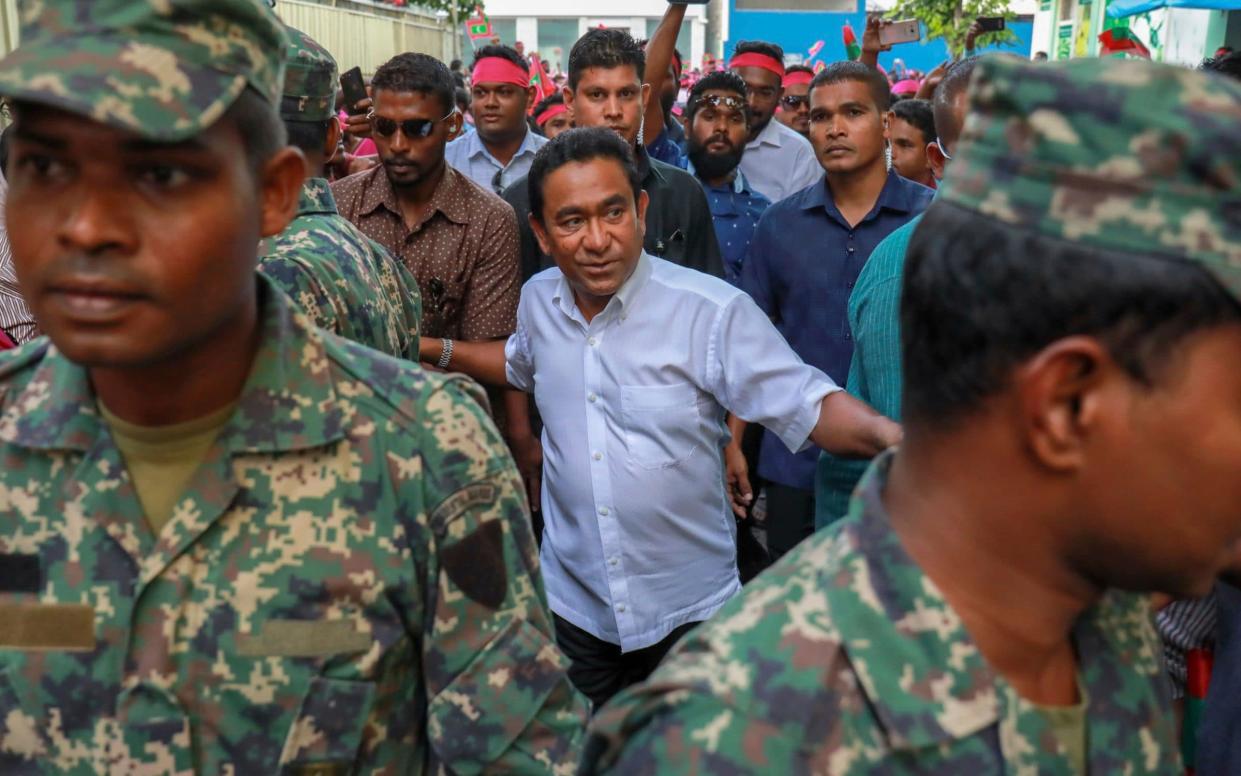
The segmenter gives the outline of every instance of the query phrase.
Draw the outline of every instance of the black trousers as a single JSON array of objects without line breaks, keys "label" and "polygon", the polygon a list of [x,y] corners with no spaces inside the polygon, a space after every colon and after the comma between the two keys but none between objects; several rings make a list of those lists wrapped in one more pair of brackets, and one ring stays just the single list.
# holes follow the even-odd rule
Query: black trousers
[{"label": "black trousers", "polygon": [[645,648],[622,654],[620,646],[602,640],[554,614],[557,644],[571,662],[568,673],[571,681],[592,703],[592,713],[620,691],[647,678],[675,643],[699,622],[683,624],[658,643]]},{"label": "black trousers", "polygon": [[766,486],[767,500],[767,516],[766,520],[768,549],[773,562],[812,534],[814,530],[815,499],[813,490],[804,490],[768,481]]}]

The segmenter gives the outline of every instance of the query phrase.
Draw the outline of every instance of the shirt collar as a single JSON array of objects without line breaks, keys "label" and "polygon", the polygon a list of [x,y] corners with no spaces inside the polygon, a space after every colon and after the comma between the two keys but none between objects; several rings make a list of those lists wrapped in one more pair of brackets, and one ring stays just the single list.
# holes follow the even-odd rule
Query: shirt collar
[{"label": "shirt collar", "polygon": [[[344,412],[338,403],[321,332],[259,273],[261,341],[235,411],[220,435],[231,454],[291,451],[321,447],[344,437]],[[0,418],[0,440],[30,449],[87,451],[95,444],[104,429],[86,369],[68,360],[49,342],[34,375]]]},{"label": "shirt collar", "polygon": [[[444,175],[432,196],[428,219],[436,212],[440,212],[451,221],[458,224],[467,224],[470,216],[467,196],[453,196],[459,193],[462,187],[467,185],[465,177],[446,162]],[[382,207],[399,218],[404,218],[393,188],[387,177],[382,164],[365,174],[370,177],[364,183],[364,193],[360,210],[361,215],[369,215]]]},{"label": "shirt collar", "polygon": [[[627,310],[631,309],[637,296],[647,283],[653,272],[652,259],[644,249],[633,272],[597,317],[603,316],[614,308]],[[552,299],[564,314],[572,318],[585,320],[577,306],[572,288],[562,272]]]},{"label": "shirt collar", "polygon": [[[732,193],[743,195],[751,195],[751,190],[739,166],[734,170],[734,174],[730,186]],[[692,162],[686,156],[686,171],[698,178],[705,189],[713,191],[720,191],[709,186],[707,183],[697,176],[696,170]]]},{"label": "shirt collar", "polygon": [[323,178],[317,178],[306,179],[299,196],[298,216],[321,214],[333,215],[338,213],[337,206],[328,181]]},{"label": "shirt collar", "polygon": [[773,117],[755,139],[747,143],[746,149],[756,148],[761,145],[765,145],[775,147],[782,147],[783,143],[783,136],[780,130],[780,124],[778,120]]},{"label": "shirt collar", "polygon": [[[506,165],[501,164],[487,148],[476,131],[463,136],[462,141],[466,147],[466,156],[472,159],[481,156],[487,159],[500,168],[507,169]],[[517,150],[510,161],[509,166],[518,159],[528,154],[536,153],[541,145],[539,141],[542,137],[527,129],[522,141]]]},{"label": "shirt collar", "polygon": [[[912,213],[919,207],[914,195],[918,188],[924,188],[901,177],[894,170],[890,170],[875,205],[863,220],[863,223],[881,210],[885,209],[900,213]],[[802,193],[800,207],[805,210],[823,208],[832,216],[843,222],[828,186],[826,175],[819,182]]]}]

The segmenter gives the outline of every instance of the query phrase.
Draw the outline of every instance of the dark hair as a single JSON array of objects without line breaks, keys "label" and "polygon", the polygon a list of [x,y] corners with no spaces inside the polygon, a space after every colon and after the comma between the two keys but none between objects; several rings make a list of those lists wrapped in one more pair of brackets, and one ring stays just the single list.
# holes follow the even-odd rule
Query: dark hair
[{"label": "dark hair", "polygon": [[13,124],[9,124],[0,134],[0,172],[7,181],[8,161],[10,151],[12,131]]},{"label": "dark hair", "polygon": [[782,64],[784,60],[784,51],[779,45],[764,41],[739,41],[734,48],[734,55],[738,55],[748,53],[756,53],[765,55],[775,59]]},{"label": "dark hair", "polygon": [[225,114],[225,118],[233,121],[242,136],[246,158],[252,170],[257,172],[288,143],[286,126],[275,106],[256,91],[247,86]]},{"label": "dark hair", "polygon": [[458,71],[462,68],[463,64],[462,59],[452,59],[448,69],[455,72]]},{"label": "dark hair", "polygon": [[1241,52],[1230,51],[1221,56],[1206,59],[1202,64],[1202,70],[1221,74],[1241,81]]},{"label": "dark hair", "polygon": [[814,75],[814,71],[811,67],[803,65],[791,65],[786,68],[786,75],[797,72],[802,72]]},{"label": "dark hair", "polygon": [[322,154],[327,138],[331,120],[313,121],[295,121],[286,119],[284,123],[286,127],[288,144],[298,148],[307,154]]},{"label": "dark hair", "polygon": [[644,79],[645,54],[634,38],[626,31],[614,28],[590,29],[574,44],[569,54],[568,75],[568,84],[571,90],[576,90],[583,72],[590,68],[613,69],[628,66],[633,67],[639,80]]},{"label": "dark hair", "polygon": [[906,99],[892,105],[891,109],[896,117],[908,123],[920,131],[923,136],[923,146],[934,141],[937,136],[933,112],[929,101],[921,99]]},{"label": "dark hair", "polygon": [[817,74],[811,83],[809,93],[820,87],[849,81],[860,82],[867,85],[878,110],[883,112],[888,110],[890,103],[890,87],[886,78],[877,70],[857,61],[839,61],[831,64]]},{"label": "dark hair", "polygon": [[933,113],[937,131],[942,135],[954,141],[959,134],[961,127],[953,108],[954,101],[968,88],[972,74],[981,57],[973,56],[959,61],[951,65],[936,88],[932,100]]},{"label": "dark hair", "polygon": [[952,423],[978,409],[985,400],[1003,390],[1016,367],[1058,339],[1078,334],[1101,339],[1117,363],[1136,379],[1149,385],[1159,366],[1167,363],[1170,350],[1188,335],[1213,326],[1241,321],[1241,307],[1205,269],[1188,261],[1164,255],[1103,250],[1008,226],[948,202],[937,201],[929,207],[912,238],[907,252],[900,317],[904,376],[904,422],[932,427]]},{"label": "dark hair", "polygon": [[529,70],[529,62],[513,48],[503,45],[488,45],[476,50],[472,64],[476,65],[481,59],[495,57],[504,59],[524,69]]},{"label": "dark hair", "polygon": [[410,52],[399,54],[380,66],[371,80],[372,92],[376,93],[382,90],[405,93],[418,92],[438,98],[446,114],[455,107],[454,95],[455,85],[451,72],[442,62],[426,54]]},{"label": "dark hair", "polygon": [[[744,101],[747,93],[745,82],[740,76],[730,71],[718,71],[709,74],[700,79],[692,88],[688,97],[686,112],[688,118],[691,122],[702,105],[701,98],[708,90],[725,90],[737,93]],[[745,110],[748,121],[749,113],[748,105]]]},{"label": "dark hair", "polygon": [[454,99],[456,107],[461,110],[468,108],[471,103],[471,96],[469,90],[459,87],[454,90]]},{"label": "dark hair", "polygon": [[530,210],[539,221],[543,223],[544,185],[547,177],[554,171],[567,164],[585,162],[596,159],[611,159],[622,167],[631,186],[636,201],[641,190],[641,178],[634,160],[633,150],[616,132],[604,127],[570,129],[546,144],[538,151],[528,174]]},{"label": "dark hair", "polygon": [[536,118],[548,108],[554,105],[564,104],[563,92],[558,90],[541,100],[535,107],[532,113],[532,117]]}]

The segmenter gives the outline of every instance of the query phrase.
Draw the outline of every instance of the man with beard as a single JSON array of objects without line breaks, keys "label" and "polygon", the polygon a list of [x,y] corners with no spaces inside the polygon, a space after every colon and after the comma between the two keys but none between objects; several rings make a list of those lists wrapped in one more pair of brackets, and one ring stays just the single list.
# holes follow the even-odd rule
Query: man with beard
[{"label": "man with beard", "polygon": [[812,68],[802,65],[795,65],[787,68],[782,82],[783,90],[779,109],[776,114],[776,119],[802,136],[809,138],[809,88],[815,74]]},{"label": "man with beard", "polygon": [[700,180],[707,196],[724,261],[725,280],[735,285],[739,282],[742,264],[759,218],[771,203],[768,198],[752,190],[738,168],[745,152],[749,117],[744,81],[731,72],[716,72],[700,80],[691,91],[687,108],[689,131],[687,137],[689,170]]},{"label": "man with beard", "polygon": [[485,46],[476,53],[471,75],[471,108],[476,130],[447,144],[445,155],[447,163],[481,186],[487,187],[499,194],[511,183],[526,174],[537,150],[547,142],[545,138],[530,129],[527,119],[529,108],[536,96],[535,87],[530,84],[529,63],[513,49],[503,46]]}]

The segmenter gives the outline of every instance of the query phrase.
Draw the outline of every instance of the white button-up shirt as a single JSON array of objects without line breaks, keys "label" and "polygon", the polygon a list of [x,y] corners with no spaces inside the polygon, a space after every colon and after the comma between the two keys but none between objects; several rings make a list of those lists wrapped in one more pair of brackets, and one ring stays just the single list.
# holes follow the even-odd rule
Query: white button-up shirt
[{"label": "white button-up shirt", "polygon": [[445,158],[448,164],[488,190],[500,193],[512,183],[527,175],[537,152],[549,140],[528,129],[526,136],[507,166],[502,165],[487,149],[477,131],[471,132],[448,143],[445,149]]},{"label": "white button-up shirt", "polygon": [[749,296],[719,279],[643,254],[633,275],[595,318],[586,322],[560,269],[549,269],[533,277],[523,288],[516,331],[506,344],[507,376],[513,386],[533,393],[544,422],[543,535],[541,561],[551,609],[575,625],[627,652],[657,643],[682,624],[707,619],[740,589],[735,554],[735,523],[725,491],[722,449],[728,438],[725,410],[770,428],[794,451],[806,447],[824,396],[839,389],[825,374],[800,360]]},{"label": "white button-up shirt", "polygon": [[818,161],[811,144],[805,137],[773,118],[757,137],[746,145],[740,168],[751,187],[775,203],[806,188],[823,177],[824,172]]}]

